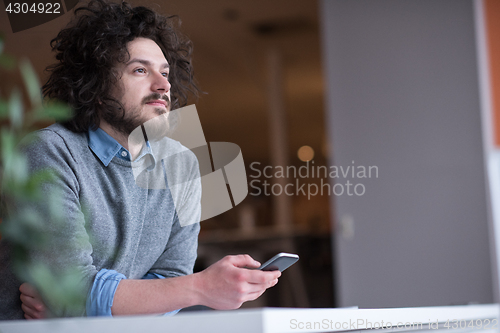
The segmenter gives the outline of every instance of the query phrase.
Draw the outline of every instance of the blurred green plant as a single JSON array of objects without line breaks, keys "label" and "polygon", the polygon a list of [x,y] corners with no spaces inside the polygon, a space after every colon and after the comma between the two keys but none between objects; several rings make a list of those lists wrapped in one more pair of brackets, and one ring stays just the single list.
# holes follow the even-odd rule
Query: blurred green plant
[{"label": "blurred green plant", "polygon": [[[31,107],[28,111],[23,104],[23,97],[19,87],[13,87],[9,97],[0,96],[0,142],[1,152],[0,157],[1,193],[2,207],[1,215],[3,219],[0,228],[2,239],[10,244],[12,251],[12,265],[14,272],[20,280],[34,285],[40,293],[53,316],[77,314],[85,302],[85,294],[80,275],[76,267],[67,267],[57,270],[46,263],[33,260],[30,254],[41,253],[47,248],[56,244],[61,247],[59,251],[65,251],[70,246],[80,246],[79,241],[69,244],[47,232],[47,217],[52,225],[63,226],[64,222],[59,197],[43,192],[42,185],[53,180],[55,176],[51,170],[43,170],[33,173],[29,172],[27,160],[20,148],[20,142],[29,133],[36,129],[39,122],[63,121],[71,117],[72,113],[69,107],[60,103],[42,103],[40,84],[36,73],[28,60],[19,61],[4,53],[4,38],[0,33],[0,69],[7,71],[19,69]],[[35,205],[43,200],[43,205],[47,204],[49,215],[43,215],[32,209],[10,209],[20,202]]]}]

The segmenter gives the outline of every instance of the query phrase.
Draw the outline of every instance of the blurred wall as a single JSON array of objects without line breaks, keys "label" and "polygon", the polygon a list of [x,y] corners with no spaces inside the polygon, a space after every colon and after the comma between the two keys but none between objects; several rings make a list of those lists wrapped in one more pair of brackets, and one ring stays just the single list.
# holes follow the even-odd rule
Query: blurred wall
[{"label": "blurred wall", "polygon": [[335,254],[337,271],[335,283],[339,306],[384,307],[426,306],[493,302],[493,296],[489,249],[481,127],[472,1],[460,0],[359,0],[355,1],[323,0],[321,4],[324,56],[326,74],[327,124],[332,156],[331,165],[360,167],[377,166],[379,177],[362,178],[357,175],[331,179],[337,183],[363,184],[364,195],[337,195],[331,197],[337,225]]}]

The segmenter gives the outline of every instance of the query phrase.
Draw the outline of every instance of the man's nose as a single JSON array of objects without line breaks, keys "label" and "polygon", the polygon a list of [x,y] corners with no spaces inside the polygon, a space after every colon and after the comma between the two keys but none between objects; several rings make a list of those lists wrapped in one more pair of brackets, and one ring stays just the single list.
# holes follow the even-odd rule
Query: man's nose
[{"label": "man's nose", "polygon": [[151,89],[155,92],[165,93],[169,91],[171,87],[171,85],[167,77],[166,77],[161,73],[155,73],[153,80]]}]

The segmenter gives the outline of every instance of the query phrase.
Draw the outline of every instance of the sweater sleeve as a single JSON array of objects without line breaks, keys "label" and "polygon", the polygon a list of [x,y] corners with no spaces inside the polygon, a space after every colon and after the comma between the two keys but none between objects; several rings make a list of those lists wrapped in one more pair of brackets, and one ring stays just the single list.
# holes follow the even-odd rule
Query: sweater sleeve
[{"label": "sweater sleeve", "polygon": [[[43,235],[48,240],[43,248],[30,252],[30,259],[35,262],[44,264],[52,271],[63,271],[68,268],[76,269],[87,293],[91,286],[97,271],[91,255],[93,251],[85,226],[86,220],[79,198],[79,183],[75,171],[78,167],[77,163],[71,153],[62,137],[54,131],[46,129],[38,132],[35,139],[26,141],[22,146],[26,156],[30,173],[46,169],[53,171],[55,176],[53,180],[42,185],[43,197],[39,202],[22,202],[16,209],[21,209],[33,212],[42,225]],[[55,316],[81,316],[85,314],[85,304],[83,303],[71,309],[64,308],[59,304],[47,304]]]},{"label": "sweater sleeve", "polygon": [[101,269],[97,274],[95,278],[91,289],[87,297],[86,308],[86,312],[87,316],[112,316],[112,312],[111,310],[115,293],[119,283],[123,279],[127,279],[124,275],[113,270]]},{"label": "sweater sleeve", "polygon": [[[124,275],[113,270],[101,269],[97,274],[94,280],[94,282],[87,298],[86,307],[87,316],[112,316],[112,307],[115,293],[119,283],[123,279],[127,279]],[[148,273],[141,278],[144,279],[165,279],[165,277],[156,273]],[[180,311],[180,309],[162,314],[165,316],[170,316],[174,315]]]}]

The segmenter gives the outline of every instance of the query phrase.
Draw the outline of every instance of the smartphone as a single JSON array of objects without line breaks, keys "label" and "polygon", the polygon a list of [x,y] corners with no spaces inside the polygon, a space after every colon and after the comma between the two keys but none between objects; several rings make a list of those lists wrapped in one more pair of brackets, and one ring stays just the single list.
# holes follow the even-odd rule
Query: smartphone
[{"label": "smartphone", "polygon": [[282,272],[296,262],[299,258],[299,256],[295,254],[285,253],[279,253],[263,264],[258,268],[259,270],[268,271],[279,270]]}]

